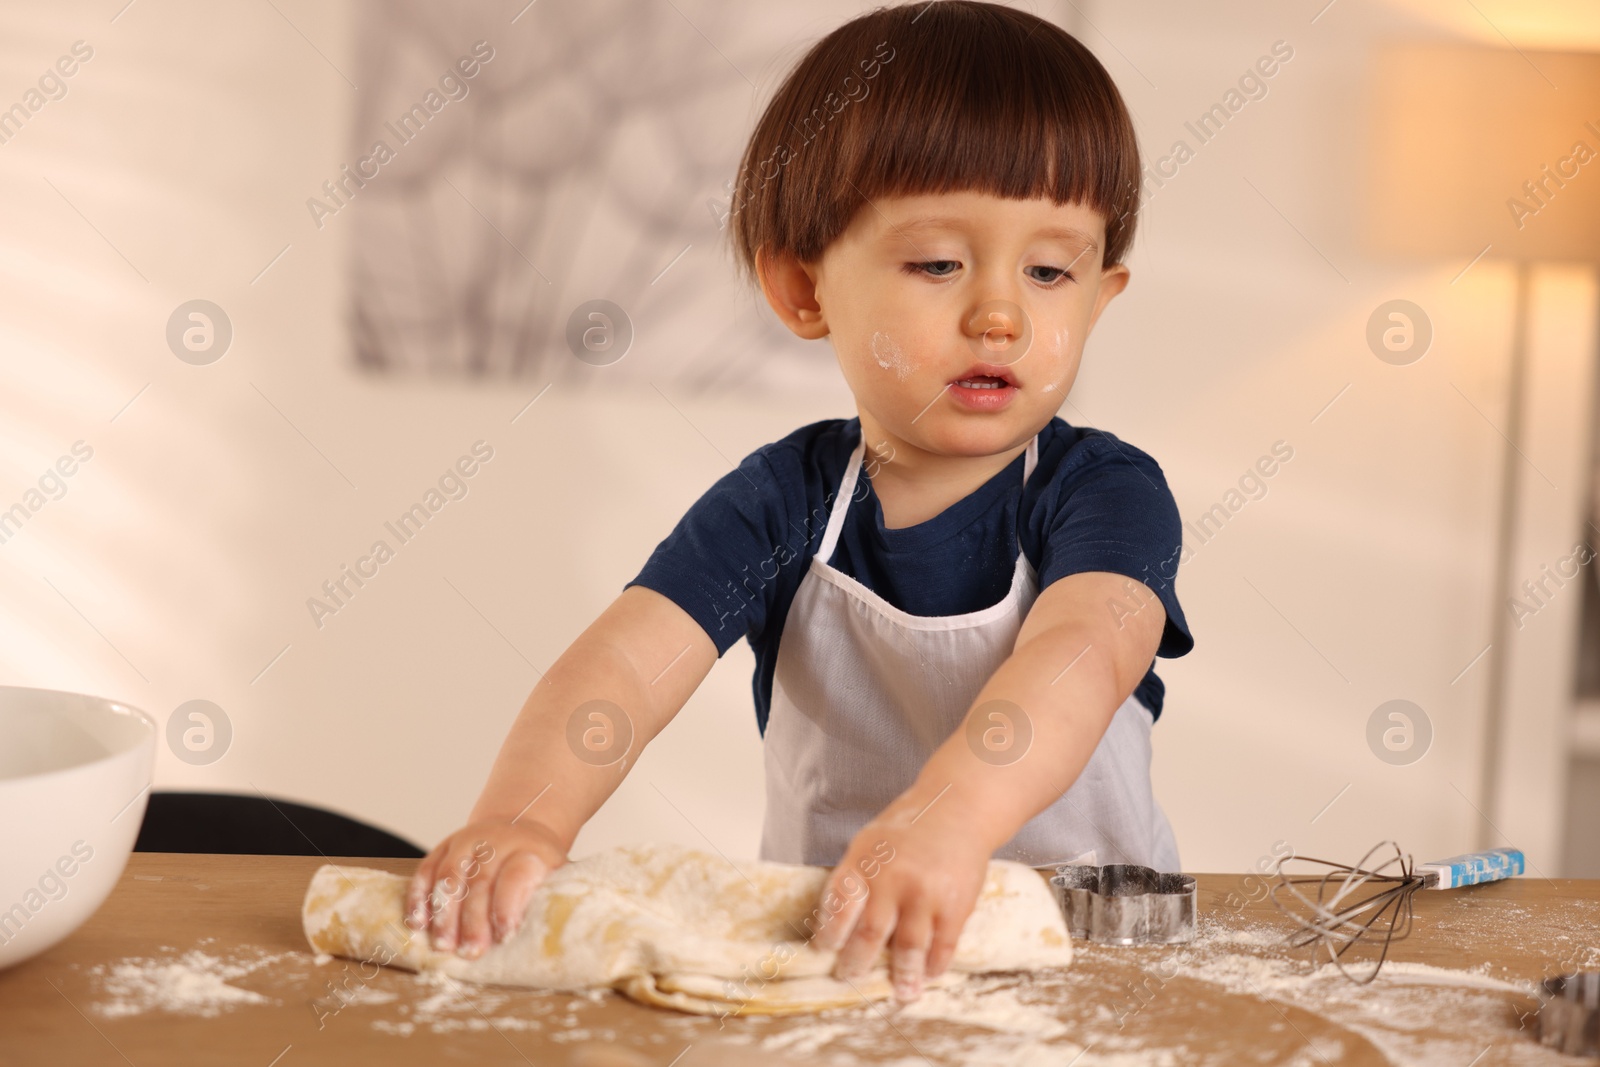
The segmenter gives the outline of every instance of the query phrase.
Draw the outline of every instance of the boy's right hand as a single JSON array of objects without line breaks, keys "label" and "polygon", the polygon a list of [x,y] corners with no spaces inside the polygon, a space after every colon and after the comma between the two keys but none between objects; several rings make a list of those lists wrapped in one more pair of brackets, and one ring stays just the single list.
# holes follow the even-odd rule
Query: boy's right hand
[{"label": "boy's right hand", "polygon": [[556,834],[543,824],[530,820],[487,819],[473,822],[443,839],[421,862],[408,887],[405,904],[405,922],[414,930],[430,929],[433,948],[472,959],[482,955],[489,947],[491,936],[496,944],[511,936],[520,924],[532,893],[548,873],[567,862],[565,850]]}]

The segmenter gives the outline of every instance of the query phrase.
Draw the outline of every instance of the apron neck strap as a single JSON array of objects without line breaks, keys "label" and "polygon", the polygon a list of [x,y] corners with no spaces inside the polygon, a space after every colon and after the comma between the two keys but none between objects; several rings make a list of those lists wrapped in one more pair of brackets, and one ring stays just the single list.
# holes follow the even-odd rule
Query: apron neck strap
[{"label": "apron neck strap", "polygon": [[1023,476],[1022,482],[1025,488],[1037,465],[1038,459],[1038,434],[1029,440],[1025,452]]},{"label": "apron neck strap", "polygon": [[[817,552],[818,557],[825,563],[830,561],[838,541],[849,504],[859,483],[865,451],[864,431],[859,434],[857,445],[853,450],[832,505],[827,526]],[[1023,485],[1027,484],[1038,463],[1038,434],[1029,440],[1024,454]]]},{"label": "apron neck strap", "polygon": [[825,563],[830,561],[841,532],[847,508],[857,486],[865,450],[864,430],[860,436],[848,462],[845,472],[835,496],[823,539],[816,555]]}]

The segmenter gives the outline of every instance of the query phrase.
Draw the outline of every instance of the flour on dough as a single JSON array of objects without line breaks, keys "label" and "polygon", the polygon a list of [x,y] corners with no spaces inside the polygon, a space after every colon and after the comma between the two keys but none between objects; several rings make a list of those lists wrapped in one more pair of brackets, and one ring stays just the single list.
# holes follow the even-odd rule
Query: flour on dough
[{"label": "flour on dough", "polygon": [[[567,991],[609,986],[642,1003],[702,1014],[791,1014],[853,1005],[890,996],[886,952],[864,979],[846,983],[829,977],[836,954],[811,947],[807,938],[822,914],[816,909],[829,869],[756,861],[733,863],[717,854],[671,844],[618,847],[569,863],[549,874],[533,895],[523,922],[514,937],[471,961],[430,947],[426,933],[409,930],[401,918],[408,878],[372,868],[321,866],[308,887],[302,915],[306,938],[316,951],[418,971],[437,971],[467,981]],[[1072,958],[1071,940],[1051,890],[1037,871],[1017,863],[994,859],[946,975],[931,986],[959,979],[959,974],[1067,966]]]}]

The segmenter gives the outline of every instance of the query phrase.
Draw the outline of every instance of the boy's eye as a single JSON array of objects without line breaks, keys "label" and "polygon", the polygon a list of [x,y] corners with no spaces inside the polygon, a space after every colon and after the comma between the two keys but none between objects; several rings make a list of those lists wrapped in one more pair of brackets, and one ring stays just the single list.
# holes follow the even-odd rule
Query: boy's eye
[{"label": "boy's eye", "polygon": [[1027,268],[1031,270],[1042,271],[1050,276],[1042,277],[1035,275],[1035,279],[1045,285],[1053,287],[1062,280],[1069,281],[1073,280],[1073,275],[1065,269],[1045,266]]},{"label": "boy's eye", "polygon": [[[958,261],[943,260],[910,262],[903,267],[906,273],[946,279],[961,265]],[[1066,269],[1047,266],[1034,266],[1026,269],[1030,271],[1043,272],[1043,276],[1035,273],[1034,279],[1047,287],[1053,288],[1066,281],[1074,281],[1074,276]]]}]

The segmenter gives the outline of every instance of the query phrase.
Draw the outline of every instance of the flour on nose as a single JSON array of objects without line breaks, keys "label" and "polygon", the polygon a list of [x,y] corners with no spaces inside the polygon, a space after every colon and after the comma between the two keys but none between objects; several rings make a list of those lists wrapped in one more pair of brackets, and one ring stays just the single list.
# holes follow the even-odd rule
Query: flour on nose
[{"label": "flour on nose", "polygon": [[871,348],[874,359],[882,369],[895,371],[898,380],[904,381],[914,369],[912,363],[891,337],[880,331],[874,331],[871,340]]}]

